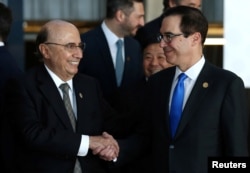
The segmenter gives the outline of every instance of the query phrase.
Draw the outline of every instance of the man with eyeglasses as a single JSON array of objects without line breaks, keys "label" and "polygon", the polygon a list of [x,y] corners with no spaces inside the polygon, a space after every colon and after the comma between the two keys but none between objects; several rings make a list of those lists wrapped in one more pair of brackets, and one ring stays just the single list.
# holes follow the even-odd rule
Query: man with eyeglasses
[{"label": "man with eyeglasses", "polygon": [[[142,27],[139,29],[138,30],[135,36],[135,38],[139,41],[141,45],[145,44],[145,43],[149,37],[155,37],[159,32],[161,25],[161,24],[163,17],[163,13],[160,16],[147,23]],[[163,11],[164,12],[168,9],[173,7],[182,5],[183,6],[188,6],[193,7],[199,9],[201,9],[202,5],[202,0],[163,0],[163,7],[164,5]]]},{"label": "man with eyeglasses", "polygon": [[117,142],[112,136],[105,132],[105,113],[113,114],[113,112],[103,100],[101,92],[98,83],[94,78],[78,73],[78,66],[83,54],[84,45],[81,41],[78,29],[72,24],[68,22],[60,20],[52,20],[45,24],[41,29],[36,39],[37,55],[42,58],[43,63],[29,70],[25,75],[9,84],[5,110],[5,114],[11,117],[12,126],[15,130],[15,143],[16,147],[14,151],[15,157],[15,161],[9,169],[14,172],[37,173],[54,173],[58,172],[63,173],[82,173],[86,172],[107,173],[107,164],[118,157],[119,151],[119,147]]},{"label": "man with eyeglasses", "polygon": [[178,6],[170,9],[165,12],[160,31],[160,46],[164,51],[167,62],[175,65],[157,73],[149,78],[144,107],[146,116],[148,119],[148,134],[152,134],[152,158],[153,172],[162,173],[207,173],[209,168],[211,168],[209,158],[219,159],[221,157],[224,159],[248,156],[248,111],[246,101],[246,93],[242,79],[233,73],[215,66],[207,61],[203,54],[203,48],[208,29],[208,24],[207,20],[200,10],[191,7],[183,6]]},{"label": "man with eyeglasses", "polygon": [[[146,55],[154,54],[159,51],[156,42],[154,45],[148,44],[153,40],[155,40],[159,32],[161,26],[161,22],[163,18],[163,15],[160,15],[160,16],[145,24],[143,27],[139,28],[135,36],[135,40],[136,38],[140,43],[143,49],[143,54],[145,51],[148,52]],[[163,55],[158,58],[151,58],[149,59],[150,56],[144,56],[143,60],[143,64],[144,74],[146,75],[146,79],[157,72],[164,69],[173,66],[169,63],[165,61]],[[183,5],[186,6],[190,6],[196,8],[201,9],[202,0],[163,0],[163,5],[164,7],[163,12],[172,7]]]}]

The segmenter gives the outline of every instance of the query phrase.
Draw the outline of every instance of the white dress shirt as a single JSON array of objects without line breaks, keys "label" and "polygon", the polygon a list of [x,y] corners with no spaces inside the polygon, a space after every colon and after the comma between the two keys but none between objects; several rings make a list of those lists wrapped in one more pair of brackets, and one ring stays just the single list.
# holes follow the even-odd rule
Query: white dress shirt
[{"label": "white dress shirt", "polygon": [[[177,84],[178,80],[178,78],[179,74],[184,73],[188,76],[187,79],[184,80],[184,84],[185,90],[183,104],[183,110],[185,106],[185,105],[190,94],[197,79],[205,63],[205,59],[203,55],[202,58],[195,64],[187,70],[188,71],[182,72],[177,66],[176,69],[175,75],[173,80],[172,85],[170,96],[170,101],[171,99],[172,101],[172,97],[175,86]],[[169,111],[171,106],[171,101],[169,103]]]},{"label": "white dress shirt", "polygon": [[[105,36],[107,40],[108,44],[111,54],[114,67],[115,68],[116,61],[117,47],[116,42],[120,39],[124,42],[124,38],[120,38],[116,36],[107,26],[105,23],[105,21],[103,21],[101,25],[102,28]],[[123,62],[124,60],[125,55],[124,50],[124,45],[123,43],[122,51],[123,57]]]}]

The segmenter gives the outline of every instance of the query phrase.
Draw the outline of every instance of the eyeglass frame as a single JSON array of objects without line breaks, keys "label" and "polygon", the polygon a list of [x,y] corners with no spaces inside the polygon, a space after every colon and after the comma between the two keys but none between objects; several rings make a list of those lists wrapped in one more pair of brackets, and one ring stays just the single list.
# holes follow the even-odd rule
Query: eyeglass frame
[{"label": "eyeglass frame", "polygon": [[172,33],[168,32],[170,33],[166,33],[162,34],[160,32],[157,36],[157,39],[160,43],[161,41],[162,40],[167,43],[170,43],[174,37],[181,36],[182,34],[185,38],[186,37],[183,33],[177,34]]},{"label": "eyeglass frame", "polygon": [[72,52],[76,50],[76,48],[80,48],[83,52],[86,47],[86,43],[83,42],[78,45],[74,44],[76,43],[71,43],[63,44],[52,42],[46,42],[42,44],[50,45],[48,44],[62,46],[66,48],[68,50]]}]

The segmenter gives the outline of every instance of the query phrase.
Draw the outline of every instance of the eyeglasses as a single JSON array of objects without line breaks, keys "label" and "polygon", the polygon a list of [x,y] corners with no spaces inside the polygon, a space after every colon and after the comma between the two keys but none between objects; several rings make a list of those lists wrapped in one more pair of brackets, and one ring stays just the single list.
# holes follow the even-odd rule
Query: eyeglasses
[{"label": "eyeglasses", "polygon": [[86,44],[85,43],[81,43],[78,45],[77,45],[74,43],[61,44],[57,43],[50,42],[47,42],[43,44],[49,45],[49,44],[61,46],[66,47],[64,48],[70,52],[74,52],[78,49],[76,48],[80,48],[83,52],[86,46]]},{"label": "eyeglasses", "polygon": [[162,39],[167,43],[171,42],[172,38],[175,38],[173,37],[184,35],[182,34],[176,34],[170,33],[166,33],[164,34],[160,34],[157,36],[157,40],[160,42]]}]

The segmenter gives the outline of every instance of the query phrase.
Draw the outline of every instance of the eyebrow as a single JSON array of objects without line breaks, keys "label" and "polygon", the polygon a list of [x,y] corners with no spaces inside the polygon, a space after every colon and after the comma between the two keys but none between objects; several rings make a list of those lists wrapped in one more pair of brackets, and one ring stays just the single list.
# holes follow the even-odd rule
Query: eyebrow
[{"label": "eyebrow", "polygon": [[169,32],[165,32],[162,34],[170,34],[170,35],[175,33]]}]

